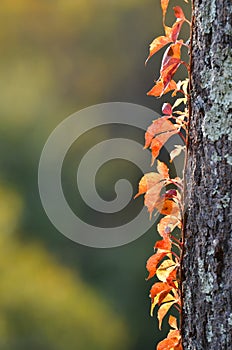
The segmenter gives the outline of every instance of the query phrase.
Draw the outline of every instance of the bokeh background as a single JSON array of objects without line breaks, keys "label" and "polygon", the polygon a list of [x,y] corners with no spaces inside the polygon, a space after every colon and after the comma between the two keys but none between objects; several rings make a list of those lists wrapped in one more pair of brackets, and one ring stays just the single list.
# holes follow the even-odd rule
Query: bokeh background
[{"label": "bokeh background", "polygon": [[[152,253],[152,248],[157,235],[154,228],[134,242],[125,246],[104,250],[85,247],[69,240],[56,231],[48,219],[41,205],[37,183],[38,162],[44,143],[57,124],[74,112],[94,104],[115,101],[137,103],[151,108],[160,113],[161,104],[168,98],[156,100],[145,93],[152,87],[154,79],[158,79],[161,54],[156,55],[145,69],[144,64],[148,51],[148,45],[155,36],[162,35],[160,0],[1,0],[0,11],[0,49],[1,53],[0,74],[0,112],[1,116],[0,137],[1,148],[0,201],[0,350],[70,350],[74,349],[109,350],[133,350],[154,349],[155,343],[162,338],[167,330],[158,333],[156,319],[149,316],[150,302],[148,296],[151,282],[146,282],[145,262]],[[71,205],[87,220],[98,220],[80,202],[75,183],[76,163],[90,146],[118,132],[143,143],[143,135],[136,130],[116,130],[112,127],[93,130],[76,143],[65,161],[66,169],[63,180],[65,191]],[[112,184],[118,176],[107,163],[105,169],[100,169],[97,179],[100,193],[107,200],[113,199]],[[135,193],[141,173],[130,164],[123,164],[117,167],[133,184]],[[128,213],[122,214],[122,221],[136,214],[142,204],[141,198],[135,204],[131,204]],[[170,7],[180,3],[189,14],[189,6],[182,1],[170,1]],[[169,24],[175,19],[170,11]],[[111,218],[106,218],[106,225],[112,224]],[[178,76],[182,76],[185,72],[180,69]]]}]

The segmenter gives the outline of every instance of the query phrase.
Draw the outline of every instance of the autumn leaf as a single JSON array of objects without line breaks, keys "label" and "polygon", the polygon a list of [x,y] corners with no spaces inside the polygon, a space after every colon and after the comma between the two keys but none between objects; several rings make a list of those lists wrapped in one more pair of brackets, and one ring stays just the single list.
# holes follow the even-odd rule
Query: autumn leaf
[{"label": "autumn leaf", "polygon": [[180,213],[180,209],[177,203],[172,200],[166,199],[161,200],[163,201],[157,201],[155,209],[159,211],[160,214],[165,215],[171,215],[176,216],[178,217]]},{"label": "autumn leaf", "polygon": [[176,82],[173,80],[172,79],[166,88],[167,89],[164,89],[164,85],[162,81],[158,81],[151,90],[150,89],[147,93],[148,96],[160,97],[164,94],[168,93],[169,91],[176,90],[177,86],[176,87]]},{"label": "autumn leaf", "polygon": [[178,288],[178,284],[176,278],[177,280],[176,274],[177,276],[177,269],[174,269],[174,270],[170,272],[170,273],[166,279],[166,283],[172,287],[176,289]]},{"label": "autumn leaf", "polygon": [[158,344],[157,349],[158,350],[171,350],[175,349],[175,347],[179,342],[178,338],[174,338],[168,339],[167,338],[163,340]]},{"label": "autumn leaf", "polygon": [[170,292],[172,288],[166,283],[162,282],[159,282],[155,283],[152,287],[150,291],[150,296],[152,300],[156,297],[154,296],[160,295],[162,293],[166,293],[165,298],[166,296],[169,292]]},{"label": "autumn leaf", "polygon": [[185,97],[183,98],[181,98],[177,99],[172,107],[172,109],[174,109],[182,103],[186,104],[187,102],[187,98]]},{"label": "autumn leaf", "polygon": [[151,172],[152,173],[148,173],[143,176],[139,183],[139,188],[138,192],[135,196],[134,198],[136,198],[140,195],[145,194],[144,199],[144,204],[148,209],[149,214],[150,212],[150,217],[156,206],[156,203],[159,199],[161,190],[164,185],[163,180],[164,180],[162,175],[157,173]]},{"label": "autumn leaf", "polygon": [[177,191],[174,189],[172,189],[165,192],[165,193],[161,195],[159,199],[157,200],[155,209],[157,209],[161,214],[166,215],[172,215],[178,217],[180,216],[180,210],[179,206],[176,202],[178,195]]},{"label": "autumn leaf", "polygon": [[[178,130],[174,127],[172,128],[174,129],[173,131],[169,131],[158,135],[152,140],[150,148],[152,152],[152,160],[151,165],[153,165],[154,161],[158,156],[160,152],[161,149],[171,136],[172,136],[178,133]],[[172,125],[174,126],[173,123]]]},{"label": "autumn leaf", "polygon": [[161,75],[160,79],[163,83],[163,92],[167,88],[171,81],[179,66],[181,62],[181,60],[174,58],[172,64],[171,64],[165,69],[161,71]]},{"label": "autumn leaf", "polygon": [[157,350],[182,350],[181,339],[180,331],[178,330],[171,330],[168,335],[166,339],[162,340],[157,346]]},{"label": "autumn leaf", "polygon": [[155,120],[150,126],[149,126],[146,133],[145,134],[145,144],[144,148],[148,148],[149,146],[152,151],[152,165],[159,154],[161,149],[170,137],[179,132],[178,128],[172,123],[168,120],[168,116]]},{"label": "autumn leaf", "polygon": [[185,16],[183,11],[181,7],[179,6],[177,6],[173,8],[175,17],[182,20],[185,20]]},{"label": "autumn leaf", "polygon": [[184,94],[187,95],[188,95],[189,82],[189,78],[184,79],[186,80],[181,81],[181,80],[177,82],[177,91],[183,90]]},{"label": "autumn leaf", "polygon": [[171,41],[173,40],[169,37],[165,36],[160,36],[156,38],[152,41],[152,42],[149,47],[149,55],[145,62],[145,66],[146,65],[149,59],[157,52],[169,43],[173,42]]},{"label": "autumn leaf", "polygon": [[177,324],[177,318],[171,315],[170,314],[169,319],[168,324],[169,322],[170,327],[174,328],[176,331],[178,329]]},{"label": "autumn leaf", "polygon": [[173,189],[166,191],[165,196],[165,198],[172,198],[177,196],[177,190]]},{"label": "autumn leaf", "polygon": [[180,63],[181,53],[181,47],[183,43],[183,41],[182,40],[177,43],[170,45],[170,47],[165,51],[161,65],[161,74],[162,76],[162,72],[166,69],[171,65],[176,63]]},{"label": "autumn leaf", "polygon": [[154,136],[168,131],[172,131],[175,130],[173,123],[172,123],[168,120],[168,117],[163,117],[153,121],[151,125],[148,128],[145,134],[145,144],[144,148],[146,149],[147,148],[151,145],[152,140],[154,137]]},{"label": "autumn leaf", "polygon": [[[183,12],[179,6],[175,7],[174,10],[175,15],[177,18],[177,21],[173,24],[172,28],[165,25],[165,16],[168,4],[168,0],[163,0],[163,4],[161,4],[163,11],[163,23],[165,31],[165,36],[160,36],[154,39],[149,46],[149,54],[145,62],[145,66],[146,65],[149,59],[156,53],[161,49],[168,44],[177,40],[180,31],[183,23],[184,23],[185,19]],[[177,17],[178,16],[180,16],[183,15],[183,19],[182,17]]]},{"label": "autumn leaf", "polygon": [[176,216],[168,215],[166,216],[160,220],[159,224],[157,225],[157,229],[161,237],[165,237],[166,235],[167,234],[172,232],[178,225],[179,228],[181,224],[179,219]]},{"label": "autumn leaf", "polygon": [[159,174],[165,179],[169,179],[169,170],[166,164],[165,163],[158,160],[157,161],[157,169]]},{"label": "autumn leaf", "polygon": [[156,184],[146,192],[144,199],[144,204],[148,209],[149,214],[150,212],[150,219],[152,214],[152,213],[156,207],[156,204],[159,199],[161,190],[163,186],[163,183],[161,182]]},{"label": "autumn leaf", "polygon": [[170,103],[164,103],[162,107],[162,110],[163,114],[170,116],[172,115],[172,107]]},{"label": "autumn leaf", "polygon": [[145,174],[141,179],[139,183],[139,190],[137,194],[135,195],[134,199],[141,195],[145,193],[150,189],[155,186],[163,179],[161,175],[157,173],[151,172],[146,174]]},{"label": "autumn leaf", "polygon": [[[165,283],[157,282],[152,287],[150,292],[152,293],[150,294],[151,300],[151,308],[150,312],[151,316],[153,316],[153,312],[156,305],[159,305],[163,302],[175,301],[175,298],[169,293],[171,290]],[[158,288],[158,286],[155,285],[160,284],[160,292]]]},{"label": "autumn leaf", "polygon": [[159,308],[157,318],[158,316],[159,324],[159,328],[160,330],[162,325],[163,319],[173,304],[177,302],[175,300],[173,301],[162,304]]},{"label": "autumn leaf", "polygon": [[159,251],[169,252],[171,251],[172,243],[168,235],[167,236],[163,238],[163,239],[156,242],[155,247],[157,249],[159,249]]},{"label": "autumn leaf", "polygon": [[171,163],[174,159],[176,157],[180,155],[182,151],[185,151],[186,147],[187,146],[175,145],[175,149],[170,152],[170,161]]},{"label": "autumn leaf", "polygon": [[167,282],[167,279],[172,271],[176,269],[177,265],[173,260],[170,259],[166,259],[168,260],[163,261],[158,268],[156,272],[156,275],[159,280],[163,282]]},{"label": "autumn leaf", "polygon": [[150,257],[147,262],[146,267],[146,268],[149,273],[147,280],[148,280],[153,277],[154,277],[156,273],[157,267],[160,262],[164,257],[167,254],[164,252],[159,252],[158,250],[158,252]]},{"label": "autumn leaf", "polygon": [[163,24],[165,21],[165,17],[167,10],[169,2],[169,0],[161,0],[161,6],[163,14]]},{"label": "autumn leaf", "polygon": [[177,40],[181,29],[184,22],[184,20],[181,20],[177,19],[177,20],[173,25],[170,32],[170,36],[173,42],[177,42],[175,41]]}]

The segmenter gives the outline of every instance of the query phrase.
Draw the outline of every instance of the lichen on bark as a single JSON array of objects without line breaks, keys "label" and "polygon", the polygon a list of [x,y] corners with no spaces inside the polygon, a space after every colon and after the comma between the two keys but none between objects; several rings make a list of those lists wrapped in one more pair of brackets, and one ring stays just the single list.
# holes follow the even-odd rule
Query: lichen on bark
[{"label": "lichen on bark", "polygon": [[183,262],[183,317],[182,324],[183,346],[185,350],[208,350],[229,349],[232,343],[231,330],[232,299],[230,282],[232,273],[231,262],[232,239],[231,235],[232,221],[231,182],[232,148],[231,111],[231,45],[231,5],[230,0],[194,0],[193,5],[193,21],[191,63],[191,102],[190,131],[186,171],[186,209],[184,234],[185,238]]}]

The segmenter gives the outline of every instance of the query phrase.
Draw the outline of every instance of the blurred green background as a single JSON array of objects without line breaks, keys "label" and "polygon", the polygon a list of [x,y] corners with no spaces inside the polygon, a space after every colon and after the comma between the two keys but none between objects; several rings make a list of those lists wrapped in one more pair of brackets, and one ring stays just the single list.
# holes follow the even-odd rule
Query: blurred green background
[{"label": "blurred green background", "polygon": [[[1,115],[0,138],[1,145],[0,202],[0,248],[0,350],[64,350],[68,349],[115,350],[134,350],[153,349],[155,344],[164,334],[156,331],[157,325],[156,319],[149,316],[150,302],[148,296],[151,283],[145,281],[146,274],[145,265],[147,259],[151,254],[156,235],[155,228],[131,244],[117,248],[99,250],[78,245],[64,237],[52,226],[41,205],[37,183],[37,171],[40,154],[48,136],[60,121],[76,111],[94,104],[115,101],[131,102],[149,107],[159,112],[164,99],[158,100],[146,96],[146,92],[152,87],[154,78],[158,79],[161,54],[152,60],[145,69],[144,64],[148,51],[148,45],[155,36],[162,34],[162,20],[159,0],[1,0],[0,13],[0,44],[1,52],[0,75],[0,105]],[[76,146],[69,158],[64,184],[73,206],[77,205],[83,216],[88,217],[87,209],[75,201],[73,172],[76,168],[76,160],[93,144],[107,138],[115,130],[104,128],[87,135]],[[99,177],[99,185],[108,201],[112,195],[112,174],[110,167]],[[141,173],[129,165],[124,171],[136,189]],[[135,138],[143,142],[143,134],[125,130],[127,137]],[[143,199],[139,199],[128,215],[140,209]],[[171,6],[178,3],[189,9],[182,1],[170,1]],[[174,17],[170,15],[170,24]]]}]

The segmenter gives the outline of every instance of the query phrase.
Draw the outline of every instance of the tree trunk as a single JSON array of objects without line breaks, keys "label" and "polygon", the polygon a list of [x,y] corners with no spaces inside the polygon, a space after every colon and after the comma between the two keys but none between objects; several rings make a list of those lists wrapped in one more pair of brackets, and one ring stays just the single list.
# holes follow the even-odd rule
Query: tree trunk
[{"label": "tree trunk", "polygon": [[186,174],[186,212],[184,233],[185,237],[185,243],[183,261],[183,316],[182,325],[184,350],[215,350],[231,349],[232,344],[231,333],[232,320],[231,305],[231,263],[230,259],[232,250],[231,228],[232,224],[231,197],[232,136],[231,123],[231,52],[229,48],[231,41],[231,0],[195,0],[193,6],[193,27],[192,34],[191,67],[192,71],[191,78],[191,102],[190,133]]}]

